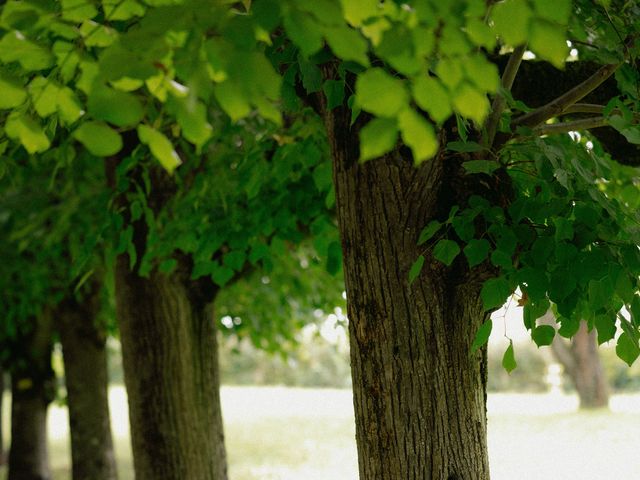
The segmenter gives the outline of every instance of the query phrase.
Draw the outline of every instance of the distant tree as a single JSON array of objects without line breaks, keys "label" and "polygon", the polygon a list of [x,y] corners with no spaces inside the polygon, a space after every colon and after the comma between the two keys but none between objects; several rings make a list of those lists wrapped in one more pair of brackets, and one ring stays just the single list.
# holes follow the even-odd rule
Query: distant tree
[{"label": "distant tree", "polygon": [[[598,350],[597,331],[593,329],[589,330],[587,322],[582,320],[578,329],[570,341],[565,340],[558,336],[554,337],[551,347],[555,359],[563,366],[565,374],[569,377],[578,395],[580,408],[587,409],[608,407],[610,386]],[[551,325],[556,324],[553,314],[547,313],[539,322]]]}]

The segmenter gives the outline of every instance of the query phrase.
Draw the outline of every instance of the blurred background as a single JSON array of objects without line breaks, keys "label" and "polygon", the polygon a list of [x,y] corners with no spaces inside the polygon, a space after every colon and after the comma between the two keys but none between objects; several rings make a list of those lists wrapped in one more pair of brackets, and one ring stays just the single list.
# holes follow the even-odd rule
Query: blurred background
[{"label": "blurred background", "polygon": [[[636,478],[640,467],[636,440],[640,435],[640,365],[629,368],[615,356],[614,342],[596,349],[596,339],[584,329],[572,342],[556,338],[563,345],[537,348],[522,325],[521,308],[511,306],[493,314],[494,325],[489,344],[488,419],[492,479],[575,479]],[[344,304],[329,312],[320,309],[304,310],[311,316],[295,338],[281,339],[283,348],[268,348],[254,343],[250,337],[236,334],[245,319],[224,314],[220,319],[221,337],[220,361],[223,386],[221,391],[231,478],[237,480],[358,479],[353,410],[351,399],[347,323]],[[126,393],[124,387],[119,343],[116,338],[109,338],[110,404],[120,479],[134,479],[129,440]],[[64,373],[61,352],[57,346],[52,361],[59,380],[58,395],[49,412],[50,455],[55,480],[70,479],[69,430],[63,383]],[[509,340],[513,338],[518,366],[510,375],[500,364]],[[6,390],[2,404],[2,430],[5,449],[9,444],[10,393]]]}]

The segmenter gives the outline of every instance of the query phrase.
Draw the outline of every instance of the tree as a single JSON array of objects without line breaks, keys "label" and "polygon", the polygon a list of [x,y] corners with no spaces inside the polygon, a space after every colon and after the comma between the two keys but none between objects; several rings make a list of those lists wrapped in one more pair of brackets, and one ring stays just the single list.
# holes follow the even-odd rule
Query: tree
[{"label": "tree", "polygon": [[[2,180],[1,223],[4,242],[2,246],[7,253],[2,266],[3,310],[6,314],[0,340],[7,357],[3,359],[15,376],[14,388],[17,410],[21,415],[12,422],[12,452],[9,469],[16,478],[45,478],[49,476],[46,454],[46,407],[56,394],[50,352],[54,340],[57,336],[62,344],[70,423],[73,478],[115,479],[116,475],[108,402],[106,359],[106,324],[99,314],[103,309],[101,262],[94,255],[93,248],[100,240],[108,197],[105,193],[104,181],[101,169],[96,170],[94,159],[76,158],[77,169],[71,172],[62,166],[52,176],[45,156],[34,160],[16,153],[8,163],[7,174]],[[81,265],[89,272],[81,278],[75,269]]]},{"label": "tree", "polygon": [[[177,194],[195,209],[202,206],[187,166],[195,163],[205,143],[212,154],[211,132],[222,132],[220,111],[227,113],[243,147],[259,116],[277,124],[309,104],[323,120],[332,154],[336,213],[340,229],[348,305],[360,475],[362,479],[489,478],[486,444],[486,340],[491,329],[489,313],[520,287],[525,322],[538,346],[551,343],[556,328],[536,322],[554,303],[562,336],[573,336],[583,318],[607,339],[620,327],[617,354],[630,365],[638,356],[640,297],[636,295],[639,269],[634,151],[627,144],[638,141],[637,102],[638,7],[635,2],[564,0],[551,4],[542,0],[415,2],[359,0],[220,2],[151,2],[63,3],[62,10],[44,14],[29,4],[10,2],[1,15],[8,30],[0,42],[0,60],[18,66],[4,132],[32,153],[49,150],[53,136],[40,125],[55,112],[67,132],[98,156],[118,155],[111,169],[124,238],[119,262],[121,319],[126,323],[138,319],[129,290],[139,293],[153,310],[152,300],[165,297],[198,319],[217,287],[236,276],[227,256],[237,252],[230,239],[206,251],[208,291],[193,283],[196,246],[185,247],[175,236],[168,251],[151,253],[152,233],[185,227],[168,208],[178,185],[191,185]],[[130,352],[158,350],[155,373],[162,379],[164,362],[175,346],[167,341],[143,344],[124,345],[128,389],[133,392],[134,452],[144,460],[143,446],[158,447],[160,442],[137,443],[142,434],[134,417],[141,417],[138,395],[157,385]],[[593,92],[614,74],[616,82],[601,102]],[[184,333],[176,316],[157,313],[163,324]],[[512,342],[503,356],[506,369],[516,367]],[[154,477],[176,478],[170,459]],[[321,166],[303,162],[289,172],[317,171]],[[147,163],[149,151],[166,170],[166,175]],[[135,465],[142,478],[153,478],[143,460]],[[536,54],[537,62],[522,62],[527,49]],[[575,50],[574,61],[567,64],[569,38]],[[173,404],[159,389],[153,400]],[[225,150],[231,136],[214,136]],[[138,191],[147,192],[151,214],[147,210]],[[187,293],[207,293],[193,304]],[[290,141],[279,134],[276,140],[286,148]],[[48,20],[24,27],[32,17]],[[148,315],[140,331],[155,323]],[[265,218],[281,219],[270,208]],[[121,332],[133,342],[132,328]],[[59,68],[48,74],[57,56]]]},{"label": "tree", "polygon": [[[554,357],[563,367],[565,372],[571,380],[578,395],[580,408],[587,409],[608,407],[609,401],[609,384],[598,352],[597,333],[593,328],[590,332],[587,321],[581,321],[578,330],[569,343],[558,336],[554,337],[551,347]],[[547,313],[539,322],[551,325],[555,324],[555,318]]]}]

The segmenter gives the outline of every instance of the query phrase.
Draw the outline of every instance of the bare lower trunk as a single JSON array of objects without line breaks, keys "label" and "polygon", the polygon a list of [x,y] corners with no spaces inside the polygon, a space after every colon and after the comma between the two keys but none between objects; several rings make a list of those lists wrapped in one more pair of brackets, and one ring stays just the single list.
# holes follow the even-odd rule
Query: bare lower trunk
[{"label": "bare lower trunk", "polygon": [[609,391],[608,382],[600,358],[597,346],[597,334],[595,329],[589,332],[586,322],[582,321],[579,329],[571,341],[570,347],[562,338],[555,338],[552,347],[555,358],[560,362],[571,379],[579,397],[580,403],[580,408],[587,409],[608,407],[609,399]]},{"label": "bare lower trunk", "polygon": [[124,369],[128,398],[134,463],[137,480],[227,480],[226,462],[219,390],[216,329],[211,302],[214,296],[214,291],[202,296],[197,282],[190,282],[186,273],[163,274],[153,271],[148,278],[143,278],[130,271],[128,258],[122,255],[117,261],[116,282],[117,312],[121,337]]},{"label": "bare lower trunk", "polygon": [[9,458],[9,467],[8,480],[47,480],[51,478],[48,455],[47,440],[47,408],[53,397],[54,379],[51,367],[51,320],[48,314],[34,321],[34,330],[23,339],[21,346],[22,357],[16,360],[17,367],[12,370],[12,382],[11,443]]},{"label": "bare lower trunk", "polygon": [[79,303],[74,299],[66,299],[61,303],[56,312],[57,325],[63,352],[70,425],[73,480],[115,480],[117,476],[109,413],[106,336],[96,323],[96,317],[99,310],[98,292]]},{"label": "bare lower trunk", "polygon": [[416,243],[420,231],[443,201],[451,201],[439,185],[443,178],[443,164],[437,159],[416,170],[410,159],[397,152],[383,159],[358,164],[354,133],[349,133],[348,119],[333,112],[328,116],[327,123],[333,151],[337,211],[342,240],[350,329],[351,356],[360,480],[487,480],[489,476],[486,434],[486,351],[470,355],[470,345],[485,317],[479,296],[480,282],[462,281],[457,272],[427,258],[421,276],[410,286],[408,276],[409,268],[422,252]]},{"label": "bare lower trunk", "polygon": [[0,466],[5,465],[6,461],[6,456],[5,449],[3,428],[4,428],[3,416],[4,398],[4,393],[6,388],[5,383],[5,374],[4,370],[0,367]]}]

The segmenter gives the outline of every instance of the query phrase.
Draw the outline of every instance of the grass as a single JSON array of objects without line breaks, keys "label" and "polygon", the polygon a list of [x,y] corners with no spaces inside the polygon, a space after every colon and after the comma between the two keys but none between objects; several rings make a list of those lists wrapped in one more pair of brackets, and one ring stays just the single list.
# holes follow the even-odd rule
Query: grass
[{"label": "grass", "polygon": [[[493,480],[572,480],[637,479],[640,465],[640,395],[617,396],[612,399],[610,411],[576,412],[577,401],[574,397],[557,394],[495,394],[489,396],[489,450]],[[350,392],[345,390],[324,390],[271,387],[223,387],[222,392],[231,480],[325,480],[357,480],[357,466],[351,398]],[[126,398],[122,388],[116,386],[110,391],[115,440],[121,480],[133,480],[126,414]],[[51,457],[55,480],[69,479],[68,436],[65,408],[52,407],[50,417]]]}]

